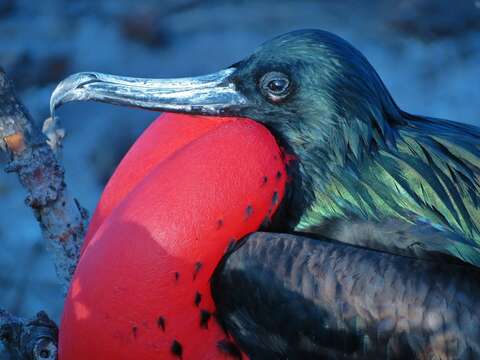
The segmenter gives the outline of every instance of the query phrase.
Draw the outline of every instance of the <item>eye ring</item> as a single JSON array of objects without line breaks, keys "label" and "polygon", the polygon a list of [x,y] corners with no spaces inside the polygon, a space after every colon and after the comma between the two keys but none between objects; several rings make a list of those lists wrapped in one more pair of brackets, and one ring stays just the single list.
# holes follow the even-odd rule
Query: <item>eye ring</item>
[{"label": "eye ring", "polygon": [[264,74],[260,80],[260,89],[263,95],[269,100],[276,103],[281,101],[286,98],[289,94],[291,89],[291,82],[289,78],[286,74],[275,71]]}]

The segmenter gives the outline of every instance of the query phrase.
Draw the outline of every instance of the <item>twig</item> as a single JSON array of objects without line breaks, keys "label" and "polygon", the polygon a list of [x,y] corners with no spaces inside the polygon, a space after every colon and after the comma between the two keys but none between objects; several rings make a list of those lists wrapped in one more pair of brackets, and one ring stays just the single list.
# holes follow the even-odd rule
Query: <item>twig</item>
[{"label": "twig", "polygon": [[8,151],[12,159],[6,169],[7,172],[17,172],[21,185],[29,192],[25,203],[32,208],[35,216],[41,227],[43,237],[47,240],[48,247],[53,253],[57,273],[64,287],[67,289],[76,266],[87,225],[87,214],[77,201],[68,194],[64,180],[64,168],[59,164],[53,151],[47,143],[47,139],[35,125],[27,111],[15,95],[13,86],[6,76],[5,72],[0,69],[0,138],[4,140],[0,144],[4,150]]},{"label": "twig", "polygon": [[12,360],[53,360],[57,359],[57,346],[58,330],[56,324],[43,312],[39,312],[34,319],[28,321],[14,316],[5,311],[0,309],[0,340],[4,343],[9,354]]},{"label": "twig", "polygon": [[[9,153],[11,160],[6,169],[7,172],[16,172],[22,185],[28,193],[26,204],[32,208],[35,216],[40,225],[43,237],[47,240],[47,248],[52,252],[57,274],[65,290],[67,289],[76,267],[88,222],[87,212],[79,205],[78,201],[68,194],[64,180],[64,172],[46,138],[36,126],[25,108],[16,97],[13,86],[0,67],[0,147]],[[15,317],[0,309],[0,338],[15,359],[56,359],[56,326],[45,313],[39,313],[34,320],[28,321]],[[52,143],[51,134],[56,129],[51,129],[53,121],[49,125],[49,143],[57,147],[58,143]]]}]

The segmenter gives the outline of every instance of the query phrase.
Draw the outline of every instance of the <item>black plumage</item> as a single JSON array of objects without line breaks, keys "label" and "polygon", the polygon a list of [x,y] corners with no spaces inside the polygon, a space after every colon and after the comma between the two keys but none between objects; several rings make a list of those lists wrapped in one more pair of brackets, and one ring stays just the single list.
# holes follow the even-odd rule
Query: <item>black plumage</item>
[{"label": "black plumage", "polygon": [[479,272],[466,265],[453,265],[440,262],[414,259],[356,247],[327,240],[316,240],[297,236],[258,232],[243,240],[222,262],[212,280],[212,293],[216,302],[218,315],[224,325],[251,359],[475,359],[480,357],[480,303]]}]

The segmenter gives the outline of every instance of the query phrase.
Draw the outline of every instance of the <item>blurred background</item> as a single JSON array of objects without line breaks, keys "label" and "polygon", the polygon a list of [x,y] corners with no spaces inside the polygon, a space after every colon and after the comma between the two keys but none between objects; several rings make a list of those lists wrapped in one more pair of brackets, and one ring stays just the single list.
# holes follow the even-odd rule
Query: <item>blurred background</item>
[{"label": "blurred background", "polygon": [[[345,38],[362,51],[375,67],[400,106],[406,111],[480,125],[480,0],[376,0],[366,1],[344,0],[295,0],[290,1],[270,0],[75,0],[0,0],[0,63],[14,81],[20,96],[36,120],[41,123],[49,114],[49,97],[57,83],[71,73],[88,70],[142,77],[171,77],[197,75],[214,71],[234,63],[247,55],[260,43],[278,34],[301,28],[319,28],[331,31]],[[30,317],[42,308],[58,321],[62,308],[62,296],[49,255],[45,252],[38,225],[23,201],[25,195],[14,175],[1,174],[0,180],[0,306],[18,315]],[[63,107],[58,114],[67,133],[64,145],[63,157],[69,189],[91,213],[94,209],[103,187],[122,156],[146,126],[156,117],[156,113],[97,104],[76,103]]]}]

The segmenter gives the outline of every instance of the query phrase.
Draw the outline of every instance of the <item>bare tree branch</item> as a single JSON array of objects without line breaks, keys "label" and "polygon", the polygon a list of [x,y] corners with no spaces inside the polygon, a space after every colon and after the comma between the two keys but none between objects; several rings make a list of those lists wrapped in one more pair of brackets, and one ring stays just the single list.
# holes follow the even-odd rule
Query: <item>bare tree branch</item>
[{"label": "bare tree branch", "polygon": [[21,185],[29,192],[25,203],[32,208],[35,216],[41,227],[43,237],[47,240],[48,248],[53,252],[56,270],[64,288],[68,288],[72,276],[76,266],[88,222],[87,212],[79,205],[78,201],[69,195],[64,180],[64,168],[59,164],[53,151],[47,143],[47,139],[35,125],[27,111],[19,101],[14,92],[13,86],[6,76],[4,71],[0,69],[0,138],[4,140],[0,145],[11,155],[11,163],[6,167],[6,172],[17,172]]},{"label": "bare tree branch", "polygon": [[[47,247],[52,254],[58,276],[66,292],[76,267],[88,222],[87,211],[81,207],[77,200],[70,196],[65,185],[63,167],[59,164],[54,152],[49,145],[57,146],[58,138],[52,140],[52,134],[62,134],[51,128],[54,121],[50,121],[48,140],[35,124],[25,108],[16,97],[12,83],[6,76],[5,72],[0,67],[0,147],[9,153],[11,160],[6,169],[7,172],[16,172],[22,185],[28,193],[26,204],[31,207],[40,225],[43,237],[47,242]],[[13,359],[56,359],[57,328],[44,312],[39,313],[35,319],[27,321],[16,317],[0,309],[0,337]]]}]

